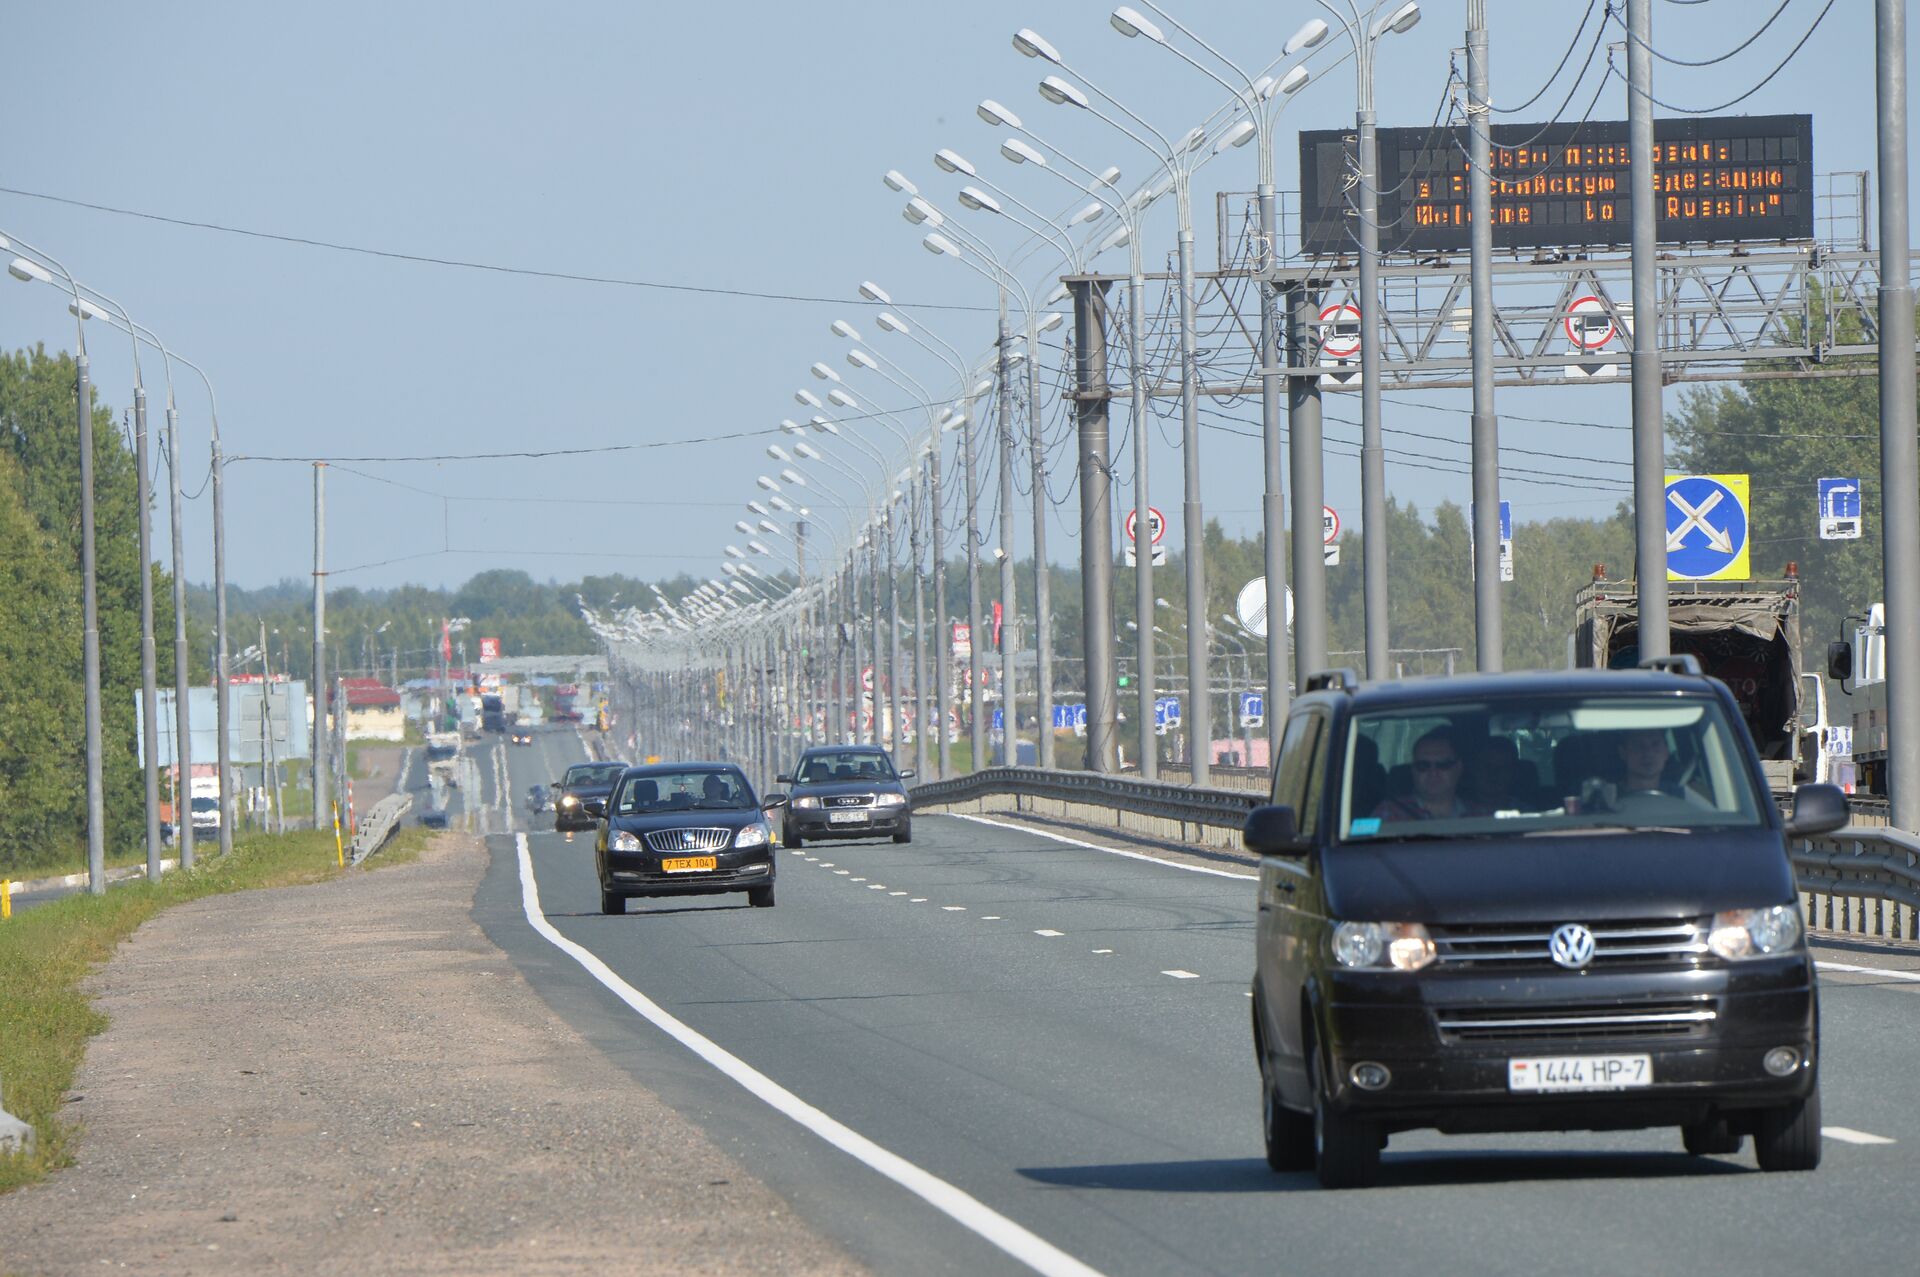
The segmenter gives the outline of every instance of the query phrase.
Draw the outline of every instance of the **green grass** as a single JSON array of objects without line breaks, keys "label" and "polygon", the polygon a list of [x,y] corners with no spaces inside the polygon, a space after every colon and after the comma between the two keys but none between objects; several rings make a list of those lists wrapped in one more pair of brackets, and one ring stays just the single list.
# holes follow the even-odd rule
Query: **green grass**
[{"label": "green grass", "polygon": [[[0,1071],[6,1109],[34,1126],[38,1137],[33,1153],[0,1158],[0,1194],[38,1180],[48,1172],[71,1163],[76,1125],[64,1117],[63,1105],[90,1038],[104,1030],[107,1022],[81,990],[82,980],[145,921],[171,905],[228,892],[320,882],[340,876],[332,834],[307,831],[282,835],[242,834],[228,858],[202,856],[191,873],[169,873],[158,885],[142,881],[113,887],[103,896],[76,894],[27,910],[0,924]],[[417,859],[432,835],[416,827],[402,830],[369,866],[398,864]]]}]

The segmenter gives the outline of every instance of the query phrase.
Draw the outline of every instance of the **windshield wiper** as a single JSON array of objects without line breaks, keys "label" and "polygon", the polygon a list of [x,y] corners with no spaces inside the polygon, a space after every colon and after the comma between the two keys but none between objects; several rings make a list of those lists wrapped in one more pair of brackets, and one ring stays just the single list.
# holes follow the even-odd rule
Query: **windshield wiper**
[{"label": "windshield wiper", "polygon": [[1636,825],[1613,823],[1570,826],[1525,830],[1522,836],[1530,837],[1577,836],[1602,833],[1609,834],[1652,833],[1692,834],[1697,830],[1693,827],[1650,825]]}]

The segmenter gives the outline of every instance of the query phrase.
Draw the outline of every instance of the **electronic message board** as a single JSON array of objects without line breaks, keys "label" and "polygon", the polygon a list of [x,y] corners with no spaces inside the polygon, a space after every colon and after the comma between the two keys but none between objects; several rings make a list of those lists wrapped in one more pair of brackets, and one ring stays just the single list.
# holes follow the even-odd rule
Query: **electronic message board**
[{"label": "electronic message board", "polygon": [[[1665,245],[1812,239],[1815,222],[1810,115],[1656,119],[1655,124],[1656,239]],[[1628,125],[1624,120],[1546,125],[1495,125],[1491,132],[1493,242],[1496,248],[1518,249],[1623,246],[1631,243]],[[1466,128],[1379,128],[1379,238],[1382,252],[1464,251],[1469,245],[1470,182]],[[1351,212],[1354,130],[1303,131],[1300,135],[1302,251],[1313,257],[1357,252],[1356,215]]]}]

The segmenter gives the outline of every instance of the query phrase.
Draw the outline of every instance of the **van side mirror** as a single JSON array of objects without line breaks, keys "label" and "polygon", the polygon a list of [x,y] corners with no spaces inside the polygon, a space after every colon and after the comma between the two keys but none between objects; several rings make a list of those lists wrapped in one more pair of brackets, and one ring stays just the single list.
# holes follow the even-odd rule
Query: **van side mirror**
[{"label": "van side mirror", "polygon": [[1793,793],[1792,813],[1786,822],[1787,837],[1807,837],[1833,832],[1847,825],[1851,815],[1847,794],[1837,786],[1830,784],[1807,784],[1796,787]]},{"label": "van side mirror", "polygon": [[1836,682],[1844,683],[1853,677],[1853,654],[1851,644],[1843,641],[1829,642],[1827,653],[1827,667],[1828,677]]},{"label": "van side mirror", "polygon": [[1258,855],[1299,856],[1308,852],[1308,842],[1300,836],[1294,809],[1285,805],[1265,805],[1253,809],[1248,815],[1243,831],[1243,841],[1248,850]]}]

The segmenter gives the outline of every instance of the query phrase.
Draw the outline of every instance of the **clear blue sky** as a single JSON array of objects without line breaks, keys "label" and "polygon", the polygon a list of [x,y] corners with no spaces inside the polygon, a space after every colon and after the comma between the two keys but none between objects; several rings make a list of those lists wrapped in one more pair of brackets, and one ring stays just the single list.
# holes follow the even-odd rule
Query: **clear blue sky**
[{"label": "clear blue sky", "polygon": [[[828,323],[843,316],[926,379],[940,369],[877,333],[854,286],[872,277],[900,299],[988,307],[993,298],[976,275],[924,253],[879,174],[898,167],[948,207],[958,183],[933,169],[932,150],[952,145],[1035,204],[1057,209],[1061,188],[1006,166],[973,104],[997,97],[1076,154],[1146,176],[1145,158],[1096,123],[1043,103],[1033,88],[1044,68],[1014,53],[1010,33],[1029,24],[1164,131],[1180,132],[1221,103],[1222,91],[1160,50],[1114,33],[1105,2],[574,4],[418,3],[29,4],[10,13],[0,185],[170,216],[417,254],[631,279],[846,299],[845,305],[711,296],[486,273],[268,242],[0,194],[0,228],[51,251],[214,375],[229,453],[263,455],[458,454],[667,440],[765,430],[799,411],[790,397],[816,359],[845,365]],[[331,472],[329,566],[403,560],[339,575],[335,584],[453,583],[494,565],[567,581],[589,571],[713,573],[772,435],[577,460],[378,464]],[[1792,65],[1739,111],[1813,111],[1817,169],[1873,167],[1872,5],[1839,0]],[[230,580],[254,586],[311,570],[310,468],[254,461],[229,470]],[[1495,104],[1524,100],[1559,58],[1587,6],[1580,0],[1490,0]],[[1432,0],[1420,25],[1381,50],[1381,124],[1427,124],[1465,21],[1462,0]],[[1687,105],[1718,103],[1760,80],[1821,12],[1822,0],[1793,0],[1774,27],[1744,54],[1707,69],[1658,68],[1656,93]],[[1314,5],[1185,0],[1174,11],[1245,66],[1265,66]],[[1693,61],[1723,53],[1760,23],[1774,4],[1716,0],[1692,6],[1655,3],[1655,46]],[[1203,450],[1207,508],[1238,532],[1258,522],[1258,442],[1209,431]],[[0,278],[0,344],[70,346],[73,325],[53,290]],[[1503,412],[1620,422],[1628,411],[1623,387],[1503,393]],[[1353,77],[1345,66],[1303,91],[1284,119],[1287,132],[1351,122]],[[1194,196],[1203,266],[1211,261],[1214,189],[1251,190],[1254,156],[1241,150],[1203,170]],[[1627,437],[1511,421],[1506,443],[1627,459]],[[89,336],[102,396],[118,407],[131,401],[126,345],[96,325]],[[1512,485],[1519,518],[1605,511],[1611,497]],[[1390,465],[1391,490],[1426,507],[1466,497],[1467,479]],[[923,311],[931,324],[970,354],[991,342],[991,314]],[[193,483],[204,474],[206,415],[197,385],[181,385]],[[1176,512],[1179,455],[1163,441],[1155,450],[1154,504]],[[190,505],[189,577],[208,580],[209,503]],[[1357,462],[1336,457],[1327,471],[1332,504],[1357,510]],[[1401,410],[1405,424],[1465,439],[1465,415]],[[1172,250],[1172,209],[1155,207],[1149,267]],[[1055,559],[1073,558],[1073,503],[1049,532]],[[1624,118],[1624,84],[1602,94],[1596,118]],[[1291,136],[1280,147],[1280,186],[1294,186]]]}]

